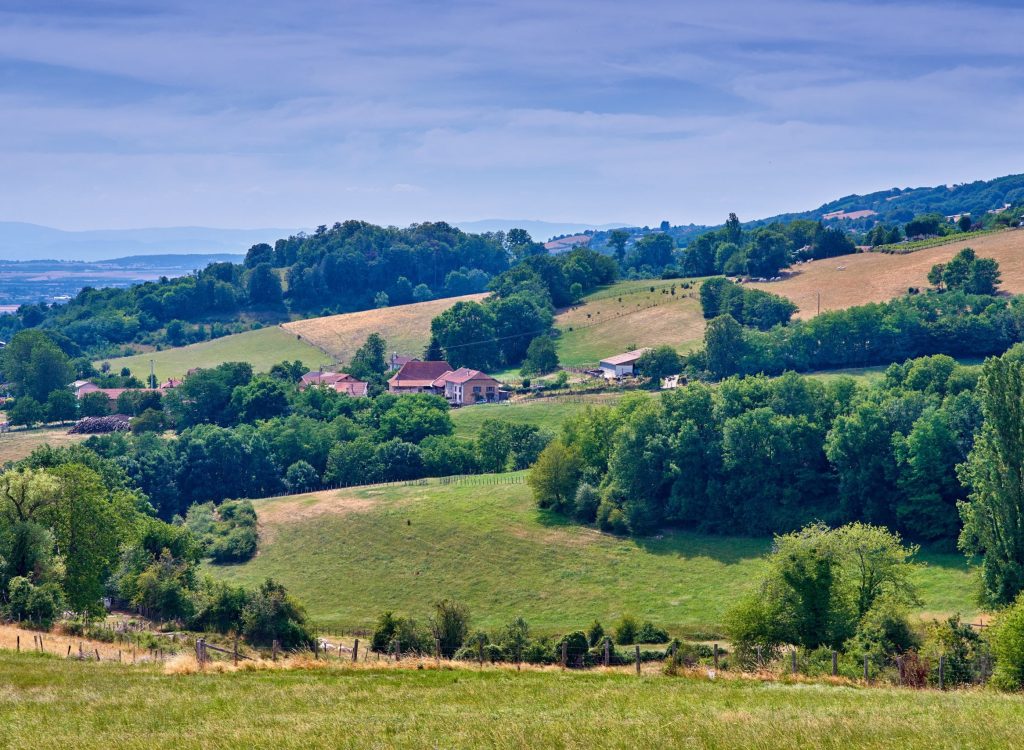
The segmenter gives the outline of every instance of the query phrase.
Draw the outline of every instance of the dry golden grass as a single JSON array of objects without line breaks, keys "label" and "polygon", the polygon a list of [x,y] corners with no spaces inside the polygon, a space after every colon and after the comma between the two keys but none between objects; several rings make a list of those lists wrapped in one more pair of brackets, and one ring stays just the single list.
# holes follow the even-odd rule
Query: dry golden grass
[{"label": "dry golden grass", "polygon": [[57,446],[69,445],[86,439],[89,435],[67,435],[70,426],[50,428],[17,429],[7,433],[0,433],[0,466],[10,461],[16,461],[26,457],[35,449],[46,444]]},{"label": "dry golden grass", "polygon": [[908,287],[924,287],[928,285],[927,274],[933,265],[947,261],[964,247],[972,247],[980,256],[997,259],[1002,275],[1002,290],[1015,294],[1024,293],[1024,230],[1009,230],[1000,233],[963,240],[953,240],[945,244],[902,255],[891,255],[879,253],[865,253],[815,261],[793,267],[788,278],[778,282],[760,283],[750,285],[788,298],[800,307],[797,317],[812,318],[817,312],[817,292],[821,294],[821,311],[842,309],[871,302],[881,302],[906,294]]},{"label": "dry golden grass", "polygon": [[[133,647],[128,644],[107,643],[82,637],[65,635],[58,632],[42,632],[18,627],[14,625],[0,625],[0,649],[14,651],[18,649],[20,640],[20,651],[24,653],[42,653],[65,657],[70,655],[77,658],[80,648],[86,658],[95,660],[97,650],[102,661],[120,661],[131,664],[133,660]],[[151,660],[147,652],[135,650],[135,664]],[[37,638],[41,638],[41,648]]]},{"label": "dry golden grass", "polygon": [[341,363],[349,362],[358,347],[364,343],[368,335],[375,332],[383,336],[390,350],[405,355],[420,356],[429,341],[431,320],[459,301],[480,301],[486,294],[475,294],[431,301],[291,322],[281,326],[284,330],[301,336],[304,340],[325,351]]}]

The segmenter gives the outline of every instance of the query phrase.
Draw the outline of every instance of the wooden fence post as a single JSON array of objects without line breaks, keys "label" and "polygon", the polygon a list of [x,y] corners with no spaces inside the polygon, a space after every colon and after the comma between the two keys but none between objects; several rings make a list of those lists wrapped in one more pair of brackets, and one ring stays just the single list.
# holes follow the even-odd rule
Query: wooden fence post
[{"label": "wooden fence post", "polygon": [[641,674],[641,659],[640,646],[635,644],[636,673],[639,675]]},{"label": "wooden fence post", "polygon": [[275,638],[272,642],[272,661],[276,662],[279,648],[279,642]]},{"label": "wooden fence post", "polygon": [[561,648],[561,667],[564,671],[567,665],[567,641],[562,641]]},{"label": "wooden fence post", "polygon": [[70,658],[71,650],[72,647],[71,644],[68,645],[67,658]]},{"label": "wooden fence post", "polygon": [[797,653],[794,647],[791,651],[791,670],[794,675],[797,674],[798,669],[797,658]]},{"label": "wooden fence post", "polygon": [[604,667],[610,667],[610,638],[607,636],[605,636],[604,641]]},{"label": "wooden fence post", "polygon": [[95,650],[96,660],[98,661],[102,660],[100,658],[100,655],[98,651],[98,647],[97,649],[93,649]]},{"label": "wooden fence post", "polygon": [[838,655],[836,650],[832,650],[831,654],[832,664],[832,676],[838,676]]},{"label": "wooden fence post", "polygon": [[233,643],[233,665],[237,668],[239,652],[238,644],[238,637],[239,636],[235,635]]},{"label": "wooden fence post", "polygon": [[400,641],[396,640],[395,642],[396,650],[396,662],[401,660],[401,650]]},{"label": "wooden fence post", "polygon": [[939,661],[938,673],[939,685],[939,689],[944,691],[944,677],[945,657],[940,654]]},{"label": "wooden fence post", "polygon": [[719,647],[718,643],[713,643],[713,658],[714,667],[717,671],[719,667]]},{"label": "wooden fence post", "polygon": [[479,665],[482,669],[484,658],[484,640],[481,634],[478,640],[478,653]]},{"label": "wooden fence post", "polygon": [[16,649],[17,653],[20,653],[20,635],[17,635],[16,640]]},{"label": "wooden fence post", "polygon": [[358,661],[359,640],[357,637],[354,641],[352,661],[354,663]]},{"label": "wooden fence post", "polygon": [[438,667],[440,667],[441,651],[440,638],[435,638],[435,660]]},{"label": "wooden fence post", "polygon": [[864,681],[867,682],[869,681],[869,660],[868,653],[864,655],[863,669],[863,673]]},{"label": "wooden fence post", "polygon": [[756,649],[756,653],[757,667],[759,671],[762,667],[762,655],[761,646],[757,644]]}]

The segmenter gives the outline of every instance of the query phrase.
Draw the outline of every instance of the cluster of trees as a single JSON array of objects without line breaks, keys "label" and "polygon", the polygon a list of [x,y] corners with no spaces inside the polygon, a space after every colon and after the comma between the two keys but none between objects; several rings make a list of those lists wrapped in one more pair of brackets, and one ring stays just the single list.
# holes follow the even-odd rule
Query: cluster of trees
[{"label": "cluster of trees", "polygon": [[243,562],[253,557],[257,549],[257,518],[255,510],[251,502],[247,500],[226,501],[217,506],[212,502],[196,504],[189,509],[184,520],[185,526],[190,530],[200,546],[204,557],[209,557],[216,563],[232,563]]},{"label": "cluster of trees", "polygon": [[618,533],[645,534],[669,522],[708,532],[759,535],[788,531],[818,519],[834,524],[858,521],[888,526],[912,538],[954,546],[959,530],[956,506],[968,494],[957,478],[956,466],[966,460],[982,418],[975,387],[979,368],[961,366],[947,356],[934,356],[891,366],[880,383],[862,386],[847,377],[827,381],[789,373],[780,378],[727,378],[717,388],[698,383],[652,398],[634,393],[615,406],[591,407],[566,422],[561,433],[541,454],[529,478],[537,504]]},{"label": "cluster of trees", "polygon": [[820,222],[800,219],[783,224],[777,223],[746,230],[734,213],[730,215],[724,226],[701,235],[688,244],[682,253],[680,264],[683,276],[740,275],[767,278],[776,276],[780,269],[787,267],[795,260],[831,257],[855,252],[855,246],[847,234],[838,228],[829,227]]},{"label": "cluster of trees", "polygon": [[256,643],[268,642],[267,637],[288,640],[293,646],[310,640],[304,614],[280,586],[269,581],[257,591],[229,588],[203,578],[197,569],[202,547],[187,526],[169,524],[157,518],[147,496],[136,489],[122,467],[82,446],[58,449],[42,448],[0,476],[0,606],[7,617],[46,629],[67,610],[87,620],[102,614],[104,597],[135,607],[155,619],[180,622],[199,629],[243,632]]},{"label": "cluster of trees", "polygon": [[767,330],[777,325],[786,325],[798,308],[788,299],[757,289],[747,288],[721,277],[714,277],[703,282],[700,288],[700,299],[703,315],[707,319],[712,319],[722,314],[730,314],[738,323],[763,330]]},{"label": "cluster of trees", "polygon": [[101,357],[128,343],[181,345],[247,329],[241,317],[274,323],[290,313],[329,314],[485,291],[491,278],[507,269],[512,262],[544,249],[521,230],[483,235],[469,235],[443,222],[418,224],[402,229],[349,221],[277,241],[273,247],[263,243],[250,248],[243,264],[218,262],[187,276],[134,285],[128,288],[84,289],[66,304],[23,305],[14,315],[0,317],[0,338],[8,340],[19,330],[38,327],[61,332],[79,348]]},{"label": "cluster of trees", "polygon": [[692,372],[716,378],[739,374],[798,372],[885,364],[907,358],[941,353],[957,357],[981,357],[1001,353],[1024,338],[1024,299],[948,292],[943,294],[921,294],[824,313],[807,320],[800,320],[765,331],[744,327],[727,312],[712,319],[705,330],[703,347],[687,357],[687,366]]},{"label": "cluster of trees", "polygon": [[[614,282],[618,269],[614,260],[591,250],[579,248],[559,256],[531,255],[493,279],[490,286],[492,294],[482,302],[459,302],[434,319],[431,324],[432,340],[427,352],[428,359],[442,357],[455,367],[464,366],[482,370],[519,365],[528,357],[531,343],[539,337],[547,338],[551,330],[554,310],[576,302],[587,292],[598,286]],[[558,365],[556,360],[552,366],[549,350],[542,359],[536,351],[527,369],[549,371]]]},{"label": "cluster of trees", "polygon": [[994,295],[1000,282],[1001,274],[995,259],[978,257],[972,248],[965,248],[960,251],[947,263],[934,265],[930,270],[927,278],[930,284],[938,288],[978,295]]},{"label": "cluster of trees", "polygon": [[[538,664],[553,664],[561,661],[564,644],[568,666],[576,667],[592,666],[602,661],[606,636],[614,645],[657,644],[670,642],[667,632],[648,621],[641,623],[632,616],[624,616],[608,635],[597,620],[586,630],[573,631],[558,637],[536,635],[520,616],[493,633],[472,629],[470,613],[465,605],[446,599],[436,603],[425,622],[386,611],[378,617],[370,642],[371,650],[379,653],[415,655],[439,655],[444,658],[472,661],[482,658],[489,662],[522,662]],[[612,645],[609,656],[614,664],[629,663],[631,656],[626,652],[617,652]],[[643,653],[642,658],[660,658],[660,653]]]}]

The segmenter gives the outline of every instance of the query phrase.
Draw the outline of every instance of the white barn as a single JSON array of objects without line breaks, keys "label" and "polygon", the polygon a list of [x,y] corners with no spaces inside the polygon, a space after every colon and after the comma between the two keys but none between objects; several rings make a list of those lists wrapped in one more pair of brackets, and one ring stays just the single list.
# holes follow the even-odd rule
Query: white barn
[{"label": "white barn", "polygon": [[645,352],[649,351],[648,347],[608,357],[600,361],[599,368],[602,372],[603,376],[608,379],[613,379],[634,374],[634,367],[636,363]]}]

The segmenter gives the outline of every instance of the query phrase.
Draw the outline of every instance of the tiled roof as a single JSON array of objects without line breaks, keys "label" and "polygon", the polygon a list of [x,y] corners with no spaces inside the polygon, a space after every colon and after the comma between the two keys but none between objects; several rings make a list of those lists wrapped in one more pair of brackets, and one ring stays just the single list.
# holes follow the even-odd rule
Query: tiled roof
[{"label": "tiled roof", "polygon": [[437,378],[453,370],[447,362],[441,361],[414,361],[406,362],[389,380],[389,384],[398,387],[424,387],[432,385]]},{"label": "tiled roof", "polygon": [[443,386],[447,382],[459,384],[463,384],[469,381],[485,379],[498,382],[482,371],[466,368],[459,368],[458,370],[447,372],[435,380],[434,384],[439,387]]}]

